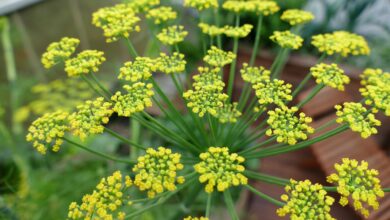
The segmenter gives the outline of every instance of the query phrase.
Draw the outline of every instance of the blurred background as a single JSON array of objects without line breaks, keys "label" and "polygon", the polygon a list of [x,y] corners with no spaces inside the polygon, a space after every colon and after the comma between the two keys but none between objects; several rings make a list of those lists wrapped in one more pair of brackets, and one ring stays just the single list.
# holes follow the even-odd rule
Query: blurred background
[{"label": "blurred background", "polygon": [[[107,44],[99,29],[91,25],[91,14],[99,8],[115,4],[121,1],[41,0],[0,0],[0,28],[1,32],[0,57],[0,219],[62,219],[66,218],[68,204],[72,201],[79,201],[82,195],[92,190],[102,176],[119,167],[73,148],[64,146],[59,153],[40,157],[24,139],[28,124],[36,117],[46,112],[58,109],[72,109],[81,102],[95,95],[80,81],[67,79],[61,67],[45,71],[40,62],[40,57],[50,43],[65,36],[79,38],[81,42],[81,49],[95,49],[104,51],[107,61],[102,66],[99,77],[108,84],[115,81],[120,66],[129,59],[126,47],[120,43]],[[390,11],[390,0],[278,0],[282,10],[292,8],[302,8],[315,14],[315,20],[305,26],[302,32],[305,40],[304,48],[293,54],[283,73],[283,78],[292,83],[300,82],[309,67],[315,63],[316,52],[310,44],[311,35],[342,29],[362,35],[367,39],[372,53],[367,57],[360,57],[344,60],[343,65],[355,82],[354,89],[346,91],[351,98],[359,96],[356,87],[359,80],[358,76],[365,67],[381,68],[386,71],[390,71]],[[282,164],[271,161],[260,169],[271,169],[274,175],[281,175],[288,178],[292,175],[309,176],[315,179],[324,179],[326,168],[316,150],[312,149],[284,159]],[[279,19],[280,13],[266,18],[261,42],[263,49],[256,62],[269,67],[277,48],[268,39],[274,30],[283,30],[290,27]],[[180,46],[190,60],[189,71],[192,71],[201,56],[197,33],[194,21],[185,15],[181,21],[191,33],[190,40]],[[249,219],[276,219],[273,207],[245,194],[242,198]],[[120,143],[108,136],[101,135],[87,140],[87,145],[105,152],[122,152],[126,150]],[[380,134],[372,140],[374,144],[388,160],[390,138],[387,120],[381,115],[384,125],[380,130]],[[148,31],[142,31],[131,39],[138,50],[153,53],[159,52],[148,39]],[[240,43],[239,60],[246,61],[254,38],[254,34]],[[181,8],[181,0],[166,0],[161,3],[172,5],[183,14],[197,16],[195,11]],[[346,210],[339,210],[337,214],[342,219],[360,219],[351,208]],[[255,24],[258,19],[249,15],[243,15],[243,22]],[[114,121],[109,125],[120,129],[129,122]],[[161,141],[150,137],[154,134],[144,133],[144,139],[148,139],[150,143]],[[232,18],[226,16],[223,22],[227,24],[232,22]],[[154,219],[146,214],[143,219]],[[129,132],[123,128],[123,134]],[[9,57],[14,57],[15,64]],[[260,211],[267,214],[258,215]],[[280,192],[275,189],[275,195]]]}]

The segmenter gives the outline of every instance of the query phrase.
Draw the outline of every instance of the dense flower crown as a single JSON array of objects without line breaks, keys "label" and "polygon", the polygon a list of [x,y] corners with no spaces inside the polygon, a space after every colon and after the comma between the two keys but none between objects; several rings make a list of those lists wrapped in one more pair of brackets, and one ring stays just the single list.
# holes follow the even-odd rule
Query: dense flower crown
[{"label": "dense flower crown", "polygon": [[204,23],[199,23],[198,25],[202,32],[203,33],[212,36],[212,37],[223,34],[225,29],[217,26]]},{"label": "dense flower crown", "polygon": [[177,153],[174,153],[169,149],[162,147],[160,147],[156,150],[152,148],[148,148],[145,155],[138,158],[138,162],[133,168],[133,170],[136,174],[134,181],[134,185],[138,187],[142,191],[148,191],[148,197],[153,198],[156,194],[163,193],[165,190],[172,191],[176,189],[176,183],[182,184],[185,180],[183,176],[177,176],[177,171],[183,170],[183,164],[180,163],[180,159],[181,155]]},{"label": "dense flower crown", "polygon": [[330,206],[334,203],[334,199],[326,194],[328,193],[323,189],[323,186],[317,183],[313,184],[308,180],[302,181],[298,181],[291,179],[290,184],[285,187],[286,194],[281,195],[281,199],[287,203],[281,208],[277,209],[277,214],[280,216],[290,215],[290,219],[294,220],[307,219],[318,219],[331,220],[336,219],[331,216],[330,211]]},{"label": "dense flower crown", "polygon": [[338,64],[330,64],[320,63],[315,66],[310,68],[310,71],[312,75],[316,78],[316,83],[320,84],[321,83],[322,83],[330,87],[340,90],[340,91],[344,91],[344,85],[349,83],[350,81],[349,77],[344,74],[344,70],[343,70],[336,65]]},{"label": "dense flower crown", "polygon": [[244,24],[244,25],[239,27],[227,26],[224,27],[224,33],[227,37],[238,38],[243,38],[249,35],[249,34],[253,27],[253,25],[249,24]]},{"label": "dense flower crown", "polygon": [[47,68],[47,69],[52,67],[58,63],[62,62],[68,59],[75,51],[80,42],[78,39],[74,38],[64,37],[58,42],[51,43],[47,48],[45,53],[42,56],[42,57],[41,61],[45,68]]},{"label": "dense flower crown", "polygon": [[74,58],[73,58],[66,60],[65,65],[65,70],[67,73],[69,77],[78,76],[85,74],[96,72],[99,70],[99,66],[106,60],[103,52],[95,50],[86,50],[81,52]]},{"label": "dense flower crown", "polygon": [[338,117],[336,122],[341,123],[347,123],[352,130],[360,133],[362,138],[367,138],[373,134],[375,134],[378,132],[375,126],[380,126],[381,122],[375,118],[374,114],[369,112],[361,103],[346,102],[342,105],[336,105],[335,108],[337,110],[336,114]]},{"label": "dense flower crown", "polygon": [[203,183],[207,182],[205,189],[206,192],[209,193],[213,192],[215,187],[216,187],[218,191],[223,191],[227,189],[232,186],[244,185],[247,184],[247,178],[242,174],[246,167],[239,165],[245,161],[244,158],[235,153],[230,154],[227,147],[210,147],[207,152],[201,153],[199,157],[202,160],[194,166],[195,171],[200,174],[199,179],[200,182]]},{"label": "dense flower crown", "polygon": [[332,174],[326,178],[329,183],[335,183],[337,186],[337,190],[341,195],[340,204],[344,206],[348,203],[348,198],[350,195],[354,202],[353,204],[355,209],[361,212],[367,218],[369,214],[369,210],[364,207],[363,203],[365,203],[369,206],[377,210],[379,206],[377,199],[384,196],[384,193],[380,184],[380,180],[376,177],[378,176],[378,171],[373,169],[368,169],[368,163],[364,161],[359,162],[353,159],[343,158],[342,160],[342,164],[335,164],[335,168],[337,173]]},{"label": "dense flower crown", "polygon": [[159,71],[160,71],[167,74],[180,73],[181,73],[185,71],[186,63],[184,54],[178,53],[179,52],[174,52],[172,56],[169,56],[164,53],[161,53],[159,58],[156,61],[157,66]]},{"label": "dense flower crown", "polygon": [[296,9],[291,9],[284,11],[282,15],[281,16],[281,20],[288,22],[291,26],[302,24],[309,22],[314,19],[314,15],[310,12],[302,10]]},{"label": "dense flower crown", "polygon": [[118,79],[122,79],[127,81],[134,82],[143,81],[148,79],[152,76],[152,72],[157,70],[156,69],[156,64],[155,66],[156,61],[150,58],[146,57],[136,57],[135,61],[133,62],[126,62],[123,67],[120,68],[120,72],[118,78]]},{"label": "dense flower crown", "polygon": [[200,11],[210,8],[217,8],[218,6],[218,0],[184,0],[184,6],[189,7],[195,8]]},{"label": "dense flower crown", "polygon": [[123,220],[125,217],[125,213],[120,210],[122,206],[132,204],[128,200],[129,198],[123,194],[128,188],[132,186],[132,182],[129,176],[123,177],[120,171],[115,171],[112,175],[102,179],[93,192],[93,193],[85,195],[82,199],[82,203],[80,205],[73,201],[69,206],[68,218],[71,219],[116,219]]},{"label": "dense flower crown", "polygon": [[206,55],[203,59],[205,62],[212,66],[218,67],[222,67],[233,62],[234,59],[236,59],[236,55],[232,52],[228,51],[227,52],[220,49],[214,46],[212,46],[211,49],[208,50]]},{"label": "dense flower crown", "polygon": [[275,104],[278,106],[285,106],[285,103],[292,100],[291,91],[292,84],[285,84],[283,80],[273,79],[266,79],[266,80],[256,83],[252,86],[255,91],[255,94],[258,99],[258,103],[260,104],[260,108],[265,107],[270,104]]},{"label": "dense flower crown", "polygon": [[294,107],[290,108],[284,106],[280,108],[277,108],[273,111],[268,111],[269,119],[266,121],[271,128],[266,131],[266,134],[269,136],[276,135],[277,139],[276,138],[277,142],[282,142],[287,144],[292,145],[296,144],[298,140],[305,140],[309,137],[306,135],[314,132],[314,129],[308,125],[312,120],[311,118],[306,116],[303,112],[299,113],[299,117],[293,115],[298,111],[298,107]]},{"label": "dense flower crown", "polygon": [[170,26],[166,28],[162,29],[161,34],[160,32],[157,36],[158,40],[167,45],[173,45],[182,42],[184,39],[188,34],[188,32],[184,30],[184,26],[173,25],[175,26]]},{"label": "dense flower crown", "polygon": [[242,114],[237,108],[238,103],[236,101],[235,103],[229,104],[224,104],[224,106],[218,110],[216,116],[219,120],[220,123],[233,123],[237,122],[237,118],[239,118]]},{"label": "dense flower crown", "polygon": [[146,12],[150,10],[153,6],[156,6],[160,4],[160,0],[126,0],[128,6],[134,10],[134,12],[140,13],[142,12]]},{"label": "dense flower crown", "polygon": [[177,13],[171,8],[173,7],[161,6],[147,11],[146,18],[151,19],[152,19],[155,24],[159,24],[166,21],[176,19],[177,15]]},{"label": "dense flower crown", "polygon": [[283,48],[288,48],[296,50],[300,48],[302,46],[303,40],[301,37],[289,31],[274,31],[270,38],[273,41]]},{"label": "dense flower crown", "polygon": [[242,77],[244,81],[248,82],[252,84],[257,84],[255,83],[263,82],[270,79],[270,76],[271,72],[263,67],[262,66],[258,67],[253,67],[248,65],[248,63],[243,63],[242,69],[240,71]]}]

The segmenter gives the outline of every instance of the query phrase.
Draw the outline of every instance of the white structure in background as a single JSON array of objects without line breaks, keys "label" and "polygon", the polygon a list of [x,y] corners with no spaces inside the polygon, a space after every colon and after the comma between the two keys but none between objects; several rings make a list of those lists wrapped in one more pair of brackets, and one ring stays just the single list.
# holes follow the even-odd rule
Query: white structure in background
[{"label": "white structure in background", "polygon": [[0,0],[0,16],[3,15],[7,14],[12,12],[23,8],[35,3],[42,1],[43,0]]}]

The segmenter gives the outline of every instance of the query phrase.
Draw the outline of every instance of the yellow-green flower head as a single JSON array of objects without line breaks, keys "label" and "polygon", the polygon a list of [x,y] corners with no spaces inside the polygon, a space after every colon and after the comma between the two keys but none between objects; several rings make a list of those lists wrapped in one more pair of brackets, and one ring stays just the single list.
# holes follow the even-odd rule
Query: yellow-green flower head
[{"label": "yellow-green flower head", "polygon": [[314,15],[311,12],[297,9],[290,9],[285,11],[284,11],[281,17],[281,21],[282,20],[289,23],[292,26],[306,23],[311,21],[314,19]]},{"label": "yellow-green flower head", "polygon": [[68,125],[68,113],[60,111],[56,111],[58,112],[44,114],[43,116],[37,119],[32,123],[28,129],[28,133],[26,137],[27,141],[32,143],[34,148],[41,154],[46,154],[47,148],[49,146],[51,146],[53,152],[58,152],[63,142],[62,137],[64,138],[65,132],[69,130]]},{"label": "yellow-green flower head", "polygon": [[248,36],[251,31],[253,27],[253,25],[249,24],[244,24],[243,26],[239,27],[229,26],[225,26],[224,29],[224,33],[227,37],[238,38],[243,38],[247,36]]},{"label": "yellow-green flower head", "polygon": [[146,108],[152,106],[152,102],[151,98],[154,94],[153,89],[153,85],[150,83],[137,82],[131,85],[126,85],[122,87],[127,91],[127,94],[123,94],[119,91],[110,98],[114,103],[113,110],[120,116],[130,117],[132,115],[137,112],[142,112]]},{"label": "yellow-green flower head", "polygon": [[390,82],[390,73],[388,72],[384,72],[384,71],[380,69],[376,69],[368,68],[364,70],[364,72],[360,76],[362,79],[361,84],[364,85],[383,86],[385,86],[389,84]]},{"label": "yellow-green flower head", "polygon": [[256,7],[256,5],[251,1],[230,0],[229,0],[228,0],[224,2],[222,6],[225,10],[231,11],[235,13],[250,12],[251,12],[255,11]]},{"label": "yellow-green flower head", "polygon": [[360,133],[362,138],[367,138],[373,134],[375,134],[378,132],[375,126],[380,126],[381,122],[375,118],[374,114],[369,112],[361,103],[345,102],[342,107],[341,105],[336,105],[335,108],[337,110],[336,114],[338,117],[336,121],[338,123],[347,123],[352,131]]},{"label": "yellow-green flower head", "polygon": [[171,8],[173,7],[161,6],[156,8],[155,8],[147,11],[146,18],[151,19],[153,20],[155,24],[159,24],[167,21],[170,20],[176,19],[177,15],[177,13]]},{"label": "yellow-green flower head", "polygon": [[112,115],[113,111],[111,108],[112,104],[108,102],[105,102],[103,97],[99,97],[93,101],[89,100],[82,105],[77,106],[77,111],[69,116],[69,120],[70,128],[73,134],[83,140],[92,134],[99,134],[103,132],[104,128],[103,124],[107,124],[109,121],[109,117]]},{"label": "yellow-green flower head", "polygon": [[132,186],[132,179],[128,176],[123,177],[120,171],[115,171],[112,175],[102,179],[91,194],[87,194],[83,196],[81,204],[77,204],[76,202],[72,202],[69,206],[68,217],[70,219],[103,219],[107,220],[111,219],[116,219],[123,220],[125,216],[125,212],[119,211],[123,206],[132,205],[128,197],[124,193],[128,188]]},{"label": "yellow-green flower head", "polygon": [[228,147],[209,147],[207,152],[201,153],[200,156],[201,162],[194,165],[195,171],[200,174],[199,179],[200,183],[207,183],[204,190],[208,193],[213,193],[215,186],[220,193],[233,186],[246,185],[249,180],[243,174],[245,167],[241,164],[246,160],[241,156],[236,153],[229,153]]},{"label": "yellow-green flower head", "polygon": [[172,56],[169,56],[164,53],[161,53],[159,58],[157,60],[157,66],[158,70],[164,73],[169,74],[177,73],[181,73],[185,71],[186,64],[186,60],[184,59],[185,55],[177,52],[174,52]]},{"label": "yellow-green flower head", "polygon": [[294,115],[298,111],[298,107],[293,107],[289,108],[284,106],[271,111],[268,111],[269,119],[266,121],[271,128],[266,131],[267,136],[277,135],[277,142],[282,142],[287,144],[292,145],[296,144],[298,140],[305,140],[308,138],[308,134],[314,133],[314,129],[308,125],[312,120],[312,118],[306,116],[305,113],[301,112],[298,117]]},{"label": "yellow-green flower head", "polygon": [[65,65],[65,70],[67,73],[69,77],[79,76],[85,74],[86,74],[99,71],[99,67],[105,60],[104,53],[100,51],[94,50],[85,50],[81,52],[74,58],[73,58],[66,60]]},{"label": "yellow-green flower head", "polygon": [[133,170],[136,174],[134,181],[134,185],[138,187],[142,191],[148,191],[148,197],[153,198],[157,194],[163,193],[165,190],[172,191],[176,190],[176,185],[184,183],[185,180],[183,176],[177,176],[177,172],[183,169],[183,165],[180,161],[181,155],[177,153],[174,153],[169,149],[162,147],[158,147],[158,149],[148,148],[145,155],[138,158],[138,162],[133,168]]},{"label": "yellow-green flower head", "polygon": [[209,220],[209,218],[201,216],[202,217],[196,217],[188,216],[183,219],[184,220]]},{"label": "yellow-green flower head", "polygon": [[337,64],[330,64],[320,63],[310,68],[310,70],[312,74],[316,79],[316,83],[320,84],[321,83],[322,83],[330,87],[337,89],[341,91],[344,91],[344,85],[349,83],[350,82],[350,78],[344,74],[344,70],[340,68],[339,68]]},{"label": "yellow-green flower head", "polygon": [[380,180],[377,176],[380,174],[377,170],[368,168],[368,163],[365,161],[361,161],[360,164],[357,160],[353,159],[343,158],[341,164],[335,164],[336,173],[334,173],[327,177],[327,181],[330,183],[333,183],[337,185],[337,190],[341,195],[340,204],[344,206],[348,204],[348,197],[352,198],[354,207],[358,211],[362,213],[367,218],[369,214],[368,206],[372,207],[375,211],[379,206],[378,198],[384,197],[384,192],[380,184]]},{"label": "yellow-green flower head", "polygon": [[152,75],[152,72],[156,71],[156,61],[150,58],[146,57],[136,57],[134,62],[126,62],[123,67],[120,68],[120,73],[117,79],[121,79],[132,82],[136,82],[145,80],[149,79]]},{"label": "yellow-green flower head", "polygon": [[271,34],[270,38],[271,40],[276,43],[283,48],[288,48],[296,50],[300,48],[302,46],[303,40],[299,35],[294,34],[290,31],[274,31],[272,36]]},{"label": "yellow-green flower head", "polygon": [[248,63],[243,63],[242,69],[240,71],[242,77],[244,81],[254,84],[265,81],[270,79],[270,71],[261,66],[257,67],[252,67],[247,64]]},{"label": "yellow-green flower head", "polygon": [[215,68],[211,69],[207,67],[200,67],[198,68],[199,74],[193,76],[194,83],[193,84],[193,88],[196,90],[208,90],[215,91],[213,90],[222,91],[225,85],[219,73],[220,72],[220,68]]},{"label": "yellow-green flower head", "polygon": [[141,20],[138,16],[136,16],[134,8],[129,4],[118,4],[114,6],[102,8],[95,12],[93,15],[92,23],[97,27],[102,29],[107,42],[112,42],[116,41],[121,38],[125,38],[129,37],[130,33],[134,31],[139,31],[140,27],[136,24]]},{"label": "yellow-green flower head", "polygon": [[186,7],[190,7],[195,8],[200,11],[210,8],[218,8],[218,0],[184,0],[184,6]]},{"label": "yellow-green flower head", "polygon": [[233,62],[233,61],[236,57],[237,56],[233,53],[229,51],[224,51],[214,46],[212,46],[211,49],[208,50],[206,55],[203,59],[205,62],[212,66],[218,67],[222,67]]},{"label": "yellow-green flower head", "polygon": [[64,37],[58,42],[54,42],[50,44],[47,48],[45,53],[43,53],[41,60],[42,63],[44,67],[48,69],[52,67],[58,63],[63,62],[69,58],[75,51],[80,42],[78,39],[74,38]]},{"label": "yellow-green flower head", "polygon": [[199,23],[198,25],[202,32],[203,33],[208,35],[212,37],[220,35],[224,33],[224,28],[218,27],[217,26],[204,23]]},{"label": "yellow-green flower head", "polygon": [[261,14],[264,16],[268,16],[273,14],[279,11],[280,9],[280,8],[276,2],[272,0],[252,0],[250,1],[254,10],[251,10],[257,14]]},{"label": "yellow-green flower head", "polygon": [[285,106],[284,102],[288,101],[292,101],[291,90],[292,85],[287,83],[286,85],[283,80],[273,79],[268,79],[263,81],[257,83],[252,86],[255,91],[256,96],[258,99],[258,103],[260,104],[260,108],[262,108],[270,104],[275,104],[279,106]]},{"label": "yellow-green flower head", "polygon": [[277,214],[282,217],[290,214],[290,219],[295,220],[304,220],[308,219],[317,220],[336,220],[330,215],[331,206],[334,202],[334,198],[328,196],[326,191],[323,188],[323,186],[317,183],[313,185],[310,180],[298,181],[291,179],[290,184],[285,187],[286,194],[282,194],[281,198],[286,204],[281,208],[277,209]]},{"label": "yellow-green flower head", "polygon": [[156,6],[160,4],[160,0],[131,0],[126,2],[130,2],[126,4],[131,8],[135,11],[134,12],[138,13],[142,12],[146,12],[152,8],[154,6]]},{"label": "yellow-green flower head", "polygon": [[319,51],[327,54],[328,55],[339,54],[344,57],[351,55],[367,55],[370,53],[370,49],[366,41],[362,36],[344,31],[336,31],[332,33],[316,35],[312,37],[312,45],[316,47]]},{"label": "yellow-green flower head", "polygon": [[237,108],[238,103],[234,102],[233,104],[224,104],[224,106],[222,108],[218,109],[216,118],[217,117],[218,118],[220,123],[233,123],[237,122],[237,118],[241,116],[242,114]]},{"label": "yellow-green flower head", "polygon": [[173,25],[163,29],[157,36],[158,40],[162,42],[163,44],[168,45],[173,45],[183,41],[184,39],[188,34],[188,32],[184,30],[184,26]]}]

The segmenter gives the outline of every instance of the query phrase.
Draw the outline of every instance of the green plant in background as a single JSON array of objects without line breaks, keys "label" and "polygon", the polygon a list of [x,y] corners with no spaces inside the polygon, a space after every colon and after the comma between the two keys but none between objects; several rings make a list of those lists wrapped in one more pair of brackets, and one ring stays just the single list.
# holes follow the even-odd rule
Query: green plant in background
[{"label": "green plant in background", "polygon": [[[360,133],[364,139],[376,132],[376,126],[381,125],[374,115],[380,110],[387,113],[389,92],[384,81],[388,80],[390,73],[368,70],[363,75],[362,87],[363,102],[369,109],[358,103],[348,102],[336,107],[338,119],[324,124],[316,130],[310,126],[312,119],[299,110],[326,86],[342,90],[349,80],[337,64],[342,57],[362,55],[367,55],[370,51],[364,38],[348,32],[343,32],[314,36],[312,43],[321,54],[318,62],[296,88],[278,78],[291,50],[298,50],[302,45],[301,33],[303,25],[313,19],[313,15],[305,11],[293,9],[283,12],[281,19],[291,25],[290,30],[277,31],[269,38],[281,47],[271,69],[254,66],[254,61],[259,51],[263,20],[280,10],[275,1],[254,0],[245,2],[229,0],[220,5],[217,0],[185,0],[184,6],[194,8],[199,14],[199,23],[204,61],[191,81],[191,74],[186,71],[186,60],[180,46],[189,32],[175,20],[177,13],[167,5],[161,6],[159,1],[142,0],[124,3],[100,9],[92,15],[93,24],[102,29],[108,43],[120,41],[128,47],[131,58],[118,72],[118,84],[122,87],[107,87],[95,74],[105,60],[103,52],[95,50],[84,50],[75,55],[78,40],[74,38],[64,38],[48,47],[42,58],[44,66],[62,65],[70,78],[84,81],[98,97],[86,100],[75,109],[54,109],[35,120],[28,129],[27,139],[37,151],[50,157],[56,157],[48,151],[61,152],[73,146],[113,163],[114,174],[102,178],[93,191],[69,204],[68,219],[121,219],[142,218],[156,207],[173,205],[172,212],[159,213],[157,219],[210,219],[212,208],[221,206],[223,200],[232,219],[239,219],[240,214],[235,209],[236,194],[245,188],[262,198],[280,207],[276,212],[281,216],[288,216],[292,219],[333,219],[329,211],[335,200],[327,192],[337,192],[341,195],[340,204],[347,205],[346,197],[354,201],[354,208],[365,216],[369,216],[369,210],[361,206],[366,204],[377,210],[379,205],[377,200],[390,190],[381,186],[377,170],[369,170],[366,162],[362,161],[360,166],[354,159],[344,159],[341,165],[335,164],[336,172],[328,177],[328,181],[337,186],[325,186],[305,180],[289,180],[254,171],[248,162],[305,148],[349,129]],[[149,37],[159,44],[159,49],[168,51],[157,56],[139,55],[129,37],[140,30],[139,23],[143,14],[154,22],[148,23],[149,29],[157,31]],[[240,39],[248,36],[254,26],[240,22],[241,13],[251,13],[259,17],[254,31],[256,35],[251,59],[237,72],[237,53]],[[130,155],[97,148],[87,140],[94,135],[101,136],[110,135],[114,139],[130,146]],[[278,200],[254,188],[249,180],[257,180],[285,187],[286,193]],[[129,116],[131,131],[130,139],[107,127],[115,114],[122,120]],[[175,102],[167,94],[155,76],[160,73],[165,73],[177,91],[180,101]],[[317,85],[306,98],[294,106],[290,103],[312,77],[316,78]],[[148,145],[149,141],[139,137],[141,133],[148,130],[155,133],[164,141],[164,145]],[[232,98],[239,71],[245,83],[243,90],[238,99]],[[234,26],[220,24],[221,12],[234,15]],[[233,39],[233,51],[225,51],[222,36]],[[312,137],[311,135],[337,122],[341,125],[325,133]],[[162,115],[151,116],[145,109],[156,104]],[[200,200],[204,201],[200,210],[193,209],[193,205]],[[262,116],[267,117],[257,125],[253,125]],[[209,14],[214,15],[212,20],[202,19]],[[324,58],[332,60],[332,65],[324,63]],[[223,74],[224,69],[230,71],[226,78]]]}]

